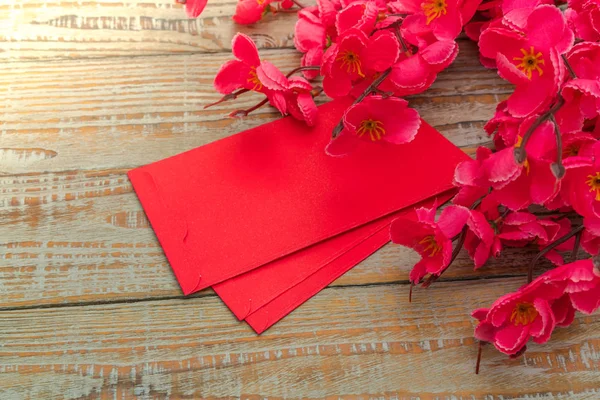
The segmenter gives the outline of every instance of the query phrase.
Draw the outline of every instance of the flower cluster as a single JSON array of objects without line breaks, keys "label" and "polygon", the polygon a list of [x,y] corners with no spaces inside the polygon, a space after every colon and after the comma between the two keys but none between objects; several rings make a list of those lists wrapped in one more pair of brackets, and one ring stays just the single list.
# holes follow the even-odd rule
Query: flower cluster
[{"label": "flower cluster", "polygon": [[[501,297],[488,309],[476,310],[472,315],[479,320],[475,336],[482,341],[493,343],[497,349],[512,356],[522,354],[530,337],[537,343],[547,342],[555,326],[568,326],[572,321],[576,310],[589,314],[600,307],[600,274],[591,259],[565,264],[561,251],[572,251],[571,258],[576,259],[580,246],[592,257],[600,256],[600,86],[600,45],[595,16],[599,11],[595,1],[570,2],[565,12],[549,2],[536,0],[510,1],[492,1],[480,3],[475,19],[464,28],[469,37],[478,42],[482,64],[497,71],[500,77],[514,85],[514,92],[497,106],[496,112],[484,128],[493,139],[494,149],[482,147],[477,150],[476,158],[459,164],[455,172],[455,183],[459,192],[434,223],[435,210],[420,210],[418,221],[403,233],[402,228],[410,221],[398,220],[392,225],[392,241],[414,249],[423,257],[413,268],[410,277],[412,283],[427,286],[447,270],[461,248],[465,247],[476,269],[484,266],[491,257],[498,257],[505,247],[537,246],[541,252],[530,264],[529,283],[518,291]],[[534,264],[543,256],[557,267],[532,281]],[[580,217],[584,223],[574,226],[570,217]]]},{"label": "flower cluster", "polygon": [[[495,114],[484,127],[493,140],[493,148],[479,147],[475,158],[458,165],[454,178],[457,194],[436,220],[438,207],[417,209],[417,220],[398,219],[391,224],[391,241],[415,250],[421,257],[410,273],[410,282],[428,287],[450,267],[463,246],[478,270],[509,247],[536,247],[540,252],[529,264],[528,285],[499,299],[488,309],[477,309],[472,315],[479,321],[474,335],[483,343],[490,343],[513,358],[523,353],[530,338],[539,344],[548,341],[555,327],[571,325],[576,311],[590,314],[600,307],[600,178],[600,3],[596,0],[571,0],[559,6],[550,0],[316,0],[316,6],[305,7],[296,0],[239,0],[234,21],[244,24],[257,22],[270,13],[297,12],[294,45],[302,55],[299,67],[285,74],[267,60],[262,60],[253,41],[247,35],[237,34],[232,42],[233,59],[221,66],[213,85],[223,96],[217,104],[251,91],[264,95],[264,100],[249,109],[234,111],[231,116],[245,116],[268,102],[280,112],[312,125],[318,116],[314,98],[322,92],[332,98],[352,96],[355,100],[334,130],[326,151],[333,156],[342,156],[365,144],[400,145],[412,141],[420,128],[420,116],[402,97],[422,92],[431,86],[438,74],[453,62],[459,50],[455,39],[462,31],[479,46],[481,63],[514,86],[514,92],[497,106]],[[533,280],[533,267],[542,256],[556,267]],[[187,0],[188,13],[195,17],[203,10],[206,0]],[[592,257],[576,262],[580,247]],[[565,263],[564,251],[571,251],[571,263]]]},{"label": "flower cluster", "polygon": [[489,309],[484,308],[473,311],[473,315],[479,322],[474,336],[481,341],[492,343],[499,350],[513,357],[521,354],[525,351],[527,342],[531,339],[536,343],[544,343],[549,340],[555,327],[567,327],[573,322],[576,310],[589,315],[600,307],[600,272],[590,259],[563,265],[545,273],[531,283],[498,299]]},{"label": "flower cluster", "polygon": [[[332,133],[333,140],[327,148],[329,155],[341,156],[368,142],[403,144],[413,140],[420,128],[420,117],[402,97],[421,92],[430,87],[439,73],[453,62],[458,52],[456,37],[475,12],[481,0],[422,0],[398,1],[372,0],[318,0],[316,6],[304,7],[297,2],[288,1],[276,2],[249,0],[240,0],[233,20],[242,23],[252,23],[263,17],[277,2],[280,9],[297,10],[298,18],[295,28],[294,44],[302,54],[300,66],[286,75],[268,61],[260,59],[255,45],[248,36],[237,34],[233,40],[232,51],[235,58],[222,66],[215,77],[215,89],[225,96],[218,102],[236,98],[240,94],[251,91],[265,95],[265,99],[251,109],[234,111],[231,116],[244,116],[268,102],[284,115],[290,115],[310,125],[314,123],[317,113],[313,97],[322,92],[332,98],[353,96],[355,101]],[[310,82],[320,77],[321,86],[316,87]]]}]

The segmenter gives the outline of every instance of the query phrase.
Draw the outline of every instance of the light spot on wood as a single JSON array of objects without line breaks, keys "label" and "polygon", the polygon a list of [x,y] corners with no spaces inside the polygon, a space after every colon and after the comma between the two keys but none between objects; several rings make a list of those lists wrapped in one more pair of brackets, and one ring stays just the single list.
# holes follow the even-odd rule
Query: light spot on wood
[{"label": "light spot on wood", "polygon": [[150,226],[147,217],[143,211],[123,211],[107,217],[106,221],[111,224],[117,227],[137,229],[138,228],[147,228]]},{"label": "light spot on wood", "polygon": [[50,150],[39,148],[0,148],[0,170],[2,170],[4,165],[11,166],[19,165],[22,166],[26,166],[41,161],[53,158],[57,156],[57,152]]}]

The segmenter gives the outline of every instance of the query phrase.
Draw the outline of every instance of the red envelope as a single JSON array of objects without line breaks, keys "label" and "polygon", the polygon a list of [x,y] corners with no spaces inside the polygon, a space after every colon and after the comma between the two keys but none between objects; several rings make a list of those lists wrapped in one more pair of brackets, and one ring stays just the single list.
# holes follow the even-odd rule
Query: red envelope
[{"label": "red envelope", "polygon": [[[452,197],[455,191],[450,191],[405,210],[392,214],[391,218],[386,218],[386,224],[371,235],[364,238],[360,243],[341,254],[296,285],[283,292],[245,318],[246,322],[259,334],[263,332],[353,267],[390,241],[389,229],[391,220],[400,216],[416,218],[415,209],[419,207],[432,207],[435,203],[440,204]],[[240,297],[257,292],[250,284],[242,285],[245,276],[261,272],[268,268],[265,266],[229,280],[224,283],[235,282],[240,285],[231,285],[235,288],[253,289],[240,293]],[[214,287],[218,294],[233,311],[231,300],[239,297],[230,293],[231,298],[224,298],[218,288],[222,283]],[[244,282],[253,284],[257,281],[255,277],[252,282]]]},{"label": "red envelope", "polygon": [[[286,258],[301,260],[308,264],[317,258],[320,262],[307,268],[313,273],[377,232],[377,220],[451,188],[454,166],[468,157],[424,122],[414,142],[400,146],[379,143],[366,143],[349,156],[336,158],[326,155],[324,151],[332,130],[349,104],[348,99],[321,105],[318,124],[312,129],[291,118],[285,118],[243,132],[173,157],[130,171],[129,176],[184,293],[189,294],[276,261],[286,265]],[[276,289],[260,300],[265,304],[277,291],[282,294],[304,280],[310,273],[298,274],[297,269],[279,267]],[[359,233],[353,233],[352,229],[372,223]],[[235,314],[244,318],[247,309],[238,309]],[[245,283],[239,290],[241,297],[249,288]],[[254,312],[262,307],[251,306],[247,312]],[[243,299],[230,300],[245,306]]]}]

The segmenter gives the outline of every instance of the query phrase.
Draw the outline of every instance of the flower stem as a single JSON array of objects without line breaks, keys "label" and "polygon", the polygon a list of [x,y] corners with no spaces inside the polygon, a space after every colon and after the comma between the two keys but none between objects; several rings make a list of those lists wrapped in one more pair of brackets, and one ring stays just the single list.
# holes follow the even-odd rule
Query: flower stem
[{"label": "flower stem", "polygon": [[303,66],[294,69],[287,74],[286,75],[287,78],[291,77],[294,74],[298,72],[304,71],[308,71],[313,70],[320,71],[321,67],[319,66]]},{"label": "flower stem", "polygon": [[242,94],[251,91],[248,89],[240,89],[240,90],[224,95],[222,98],[215,102],[204,106],[204,109],[206,109],[213,106],[221,103],[227,101],[236,99],[238,96]]},{"label": "flower stem", "polygon": [[575,72],[569,62],[566,56],[567,55],[562,54],[561,56],[564,63],[572,79],[576,79],[577,77],[576,73]]},{"label": "flower stem", "polygon": [[571,231],[565,235],[555,241],[551,243],[539,252],[533,259],[529,264],[528,273],[527,279],[528,283],[531,283],[533,279],[533,271],[535,266],[539,259],[552,250],[561,244],[564,243],[572,237],[576,235],[584,229],[584,225],[581,225]]},{"label": "flower stem", "polygon": [[249,108],[250,109],[242,110],[236,110],[232,112],[229,116],[233,118],[240,118],[245,117],[251,113],[264,105],[268,102],[268,98],[266,98],[254,106]]},{"label": "flower stem", "polygon": [[573,248],[571,254],[571,262],[572,262],[576,261],[577,257],[577,254],[579,250],[582,232],[578,232],[575,236],[575,240]]},{"label": "flower stem", "polygon": [[563,149],[562,138],[560,130],[558,124],[555,119],[554,115],[550,115],[550,119],[554,126],[554,130],[557,147],[557,161],[551,164],[551,169],[554,175],[558,179],[562,179],[566,172],[564,165],[562,163]]},{"label": "flower stem", "polygon": [[564,105],[565,101],[563,97],[559,93],[556,103],[545,113],[539,116],[527,130],[523,137],[522,142],[520,146],[514,148],[514,153],[515,161],[520,164],[524,163],[526,159],[526,152],[525,148],[528,141],[534,132],[542,123],[546,121]]},{"label": "flower stem", "polygon": [[[386,69],[381,75],[370,84],[367,88],[353,103],[353,105],[360,103],[366,97],[376,89],[377,89],[380,84],[384,81],[391,72],[391,68]],[[332,139],[334,139],[340,134],[344,127],[343,122],[343,117],[333,130],[332,133]]]},{"label": "flower stem", "polygon": [[479,374],[481,361],[482,355],[482,351],[484,343],[481,341],[479,341],[478,348],[478,353],[477,357],[475,373],[476,375]]},{"label": "flower stem", "polygon": [[293,4],[294,4],[301,9],[307,7],[305,6],[297,1],[298,0],[291,0]]}]

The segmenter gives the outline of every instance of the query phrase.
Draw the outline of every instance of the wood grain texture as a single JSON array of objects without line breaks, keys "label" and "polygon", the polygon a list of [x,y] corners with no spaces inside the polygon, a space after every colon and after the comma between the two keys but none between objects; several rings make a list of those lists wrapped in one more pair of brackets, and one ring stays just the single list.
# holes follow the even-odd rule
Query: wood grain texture
[{"label": "wood grain texture", "polygon": [[[514,249],[476,273],[464,252],[442,280],[427,290],[416,290],[413,303],[408,303],[407,273],[417,257],[413,252],[391,244],[384,247],[260,337],[237,321],[210,289],[184,299],[125,174],[128,169],[176,154],[277,118],[272,109],[265,108],[246,120],[231,120],[225,116],[235,108],[247,108],[260,100],[260,96],[243,96],[238,101],[203,111],[202,106],[219,98],[211,86],[216,69],[231,56],[228,51],[234,33],[242,30],[257,40],[262,56],[287,71],[298,65],[299,55],[292,49],[294,15],[279,15],[254,26],[240,27],[230,23],[236,0],[211,0],[201,19],[191,20],[173,0],[0,0],[0,259],[0,399],[284,399],[600,399],[600,317],[580,315],[571,328],[557,330],[549,344],[531,347],[524,358],[511,360],[489,348],[484,351],[483,375],[473,375],[475,349],[469,312],[522,285],[526,264],[536,249]],[[481,130],[498,101],[508,96],[512,87],[478,64],[476,45],[460,39],[460,56],[429,91],[410,100],[423,117],[469,154],[489,140]]]},{"label": "wood grain texture", "polygon": [[429,295],[413,303],[406,303],[407,286],[394,284],[374,287],[327,289],[261,336],[257,336],[246,326],[224,311],[224,305],[214,296],[183,300],[0,312],[3,345],[0,349],[0,391],[13,396],[49,398],[68,394],[67,398],[190,398],[324,398],[365,399],[369,398],[472,399],[523,398],[541,393],[549,398],[597,398],[600,375],[600,318],[580,316],[570,328],[557,330],[550,344],[543,346],[532,345],[524,358],[511,360],[488,348],[484,352],[482,375],[474,376],[473,371],[477,347],[472,337],[473,323],[468,316],[472,306],[489,304],[496,297],[519,286],[522,279],[500,279],[473,283],[453,282],[431,288]]},{"label": "wood grain texture", "polygon": [[[211,85],[215,72],[224,61],[232,57],[228,54],[196,54],[188,55],[131,58],[126,64],[119,57],[101,60],[9,63],[0,65],[0,171],[3,175],[50,171],[123,168],[134,167],[170,156],[277,118],[272,108],[266,107],[253,116],[243,120],[225,118],[231,110],[248,108],[262,99],[259,95],[244,95],[236,101],[205,110],[203,106],[220,98]],[[503,83],[494,71],[484,69],[478,64],[476,45],[462,40],[460,58],[450,69],[442,74],[430,90],[412,100],[412,105],[420,111],[424,119],[438,128],[457,145],[470,148],[488,140],[482,130],[483,122],[491,117],[498,101],[511,91],[510,85]],[[299,64],[299,54],[292,50],[274,50],[266,53],[266,57],[284,70],[290,70]]]},{"label": "wood grain texture", "polygon": [[[237,0],[210,1],[200,19],[187,19],[184,7],[171,0],[103,0],[93,1],[71,0],[0,0],[0,59],[9,60],[38,59],[93,58],[166,54],[177,54],[195,52],[216,52],[230,48],[231,39],[236,32],[243,32],[253,37],[260,48],[293,48],[293,33],[296,16],[292,14],[282,14],[266,17],[261,24],[240,27],[233,24],[231,18],[234,13]],[[307,5],[315,2],[304,0]]]}]

